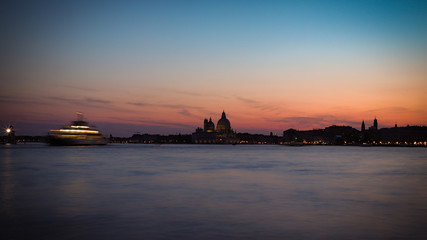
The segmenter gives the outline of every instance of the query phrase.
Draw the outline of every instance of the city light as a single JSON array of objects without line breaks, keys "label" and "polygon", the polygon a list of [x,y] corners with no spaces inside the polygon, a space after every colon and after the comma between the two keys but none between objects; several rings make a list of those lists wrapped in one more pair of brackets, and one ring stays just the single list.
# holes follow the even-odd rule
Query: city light
[{"label": "city light", "polygon": [[87,129],[90,127],[88,126],[79,126],[73,125],[69,127],[74,128],[83,128]]},{"label": "city light", "polygon": [[6,130],[6,134],[7,132],[8,134],[12,132],[11,128],[7,128]]},{"label": "city light", "polygon": [[99,132],[100,131],[90,130],[83,130],[75,129],[77,130],[71,129],[62,129],[58,130],[50,130],[52,131],[56,131],[70,133],[91,133],[98,134]]}]

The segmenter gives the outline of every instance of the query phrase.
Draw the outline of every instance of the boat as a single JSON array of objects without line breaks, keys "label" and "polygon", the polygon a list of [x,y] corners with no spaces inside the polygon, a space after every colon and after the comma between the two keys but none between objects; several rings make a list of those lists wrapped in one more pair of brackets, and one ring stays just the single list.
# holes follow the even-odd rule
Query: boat
[{"label": "boat", "polygon": [[108,142],[106,138],[93,126],[89,126],[88,122],[84,121],[82,113],[77,113],[77,120],[73,121],[69,124],[57,130],[51,130],[48,136],[48,141],[50,145],[60,145],[64,146],[83,145],[106,145]]}]

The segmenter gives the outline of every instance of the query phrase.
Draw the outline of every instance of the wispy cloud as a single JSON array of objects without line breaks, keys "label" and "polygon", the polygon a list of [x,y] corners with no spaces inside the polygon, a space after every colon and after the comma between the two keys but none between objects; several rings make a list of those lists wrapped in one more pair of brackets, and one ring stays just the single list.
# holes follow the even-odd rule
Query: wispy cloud
[{"label": "wispy cloud", "polygon": [[46,105],[50,105],[51,103],[44,101],[39,100],[41,99],[32,98],[20,97],[4,96],[0,96],[0,103],[15,104],[24,104],[39,105],[41,104]]},{"label": "wispy cloud", "polygon": [[148,103],[142,102],[126,102],[126,104],[140,107],[150,106],[154,106],[153,105]]},{"label": "wispy cloud", "polygon": [[166,108],[176,109],[180,108],[191,109],[195,109],[200,110],[204,108],[201,107],[188,105],[180,104],[158,104],[157,106],[163,107]]},{"label": "wispy cloud", "polygon": [[180,114],[187,117],[191,117],[198,118],[199,116],[192,113],[186,109],[182,109],[182,110],[178,112]]},{"label": "wispy cloud", "polygon": [[271,112],[279,110],[279,109],[280,108],[275,105],[264,103],[260,101],[253,99],[236,96],[235,98],[242,103],[252,108],[253,108],[264,111],[271,111]]},{"label": "wispy cloud", "polygon": [[75,105],[80,107],[99,108],[110,110],[116,112],[133,112],[129,110],[121,107],[117,107],[115,103],[111,101],[102,99],[94,98],[86,97],[88,98],[69,98],[57,96],[52,96],[50,97],[46,97],[46,99],[51,100],[52,103],[52,100],[60,104],[64,104]]},{"label": "wispy cloud", "polygon": [[91,98],[75,99],[77,98],[68,98],[56,96],[52,96],[54,97],[46,97],[51,100],[59,101],[70,104],[77,105],[108,105],[112,103],[111,101],[101,99]]},{"label": "wispy cloud", "polygon": [[146,121],[142,120],[141,123],[152,125],[162,126],[166,127],[181,128],[194,128],[194,126],[192,125],[180,123],[175,122],[157,121]]},{"label": "wispy cloud", "polygon": [[89,98],[84,99],[86,100],[86,102],[98,103],[105,104],[110,104],[111,102],[111,101],[99,99]]},{"label": "wispy cloud", "polygon": [[98,90],[94,88],[92,88],[80,86],[69,85],[63,84],[56,84],[57,87],[66,88],[71,89],[69,88],[83,91],[93,92]]},{"label": "wispy cloud", "polygon": [[128,102],[125,104],[142,107],[156,107],[172,109],[189,109],[202,110],[203,108],[201,107],[188,105],[182,104],[160,104],[141,102]]},{"label": "wispy cloud", "polygon": [[122,122],[126,122],[138,125],[158,126],[162,127],[166,127],[178,129],[182,128],[189,129],[193,129],[194,127],[193,125],[175,122],[169,121],[159,121],[148,119],[136,119],[138,120],[132,119],[126,119],[114,117],[110,118],[113,119],[118,120]]},{"label": "wispy cloud", "polygon": [[47,97],[47,99],[51,100],[58,101],[69,104],[76,105],[82,105],[83,101],[78,99],[72,99],[61,97],[56,96],[52,97]]},{"label": "wispy cloud", "polygon": [[259,102],[253,99],[250,99],[237,96],[236,99],[244,103],[251,104],[260,104]]},{"label": "wispy cloud", "polygon": [[183,95],[195,97],[203,96],[205,96],[199,93],[187,91],[179,90],[167,90],[174,93],[177,93]]},{"label": "wispy cloud", "polygon": [[307,117],[303,116],[286,117],[275,119],[266,119],[267,121],[283,123],[284,124],[291,128],[299,127],[304,128],[321,128],[333,125],[342,125],[357,126],[361,123],[359,122],[344,120],[343,120],[331,115],[324,115],[322,116]]},{"label": "wispy cloud", "polygon": [[411,111],[411,110],[405,107],[386,107],[384,108],[369,109],[364,112],[366,113],[373,114],[373,113],[386,112],[406,112]]}]

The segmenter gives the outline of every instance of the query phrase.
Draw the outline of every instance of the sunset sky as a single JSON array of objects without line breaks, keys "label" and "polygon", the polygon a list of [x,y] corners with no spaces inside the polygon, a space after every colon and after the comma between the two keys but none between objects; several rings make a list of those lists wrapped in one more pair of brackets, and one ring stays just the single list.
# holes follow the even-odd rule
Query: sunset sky
[{"label": "sunset sky", "polygon": [[369,127],[376,116],[380,127],[415,125],[427,125],[427,1],[389,1],[5,1],[0,8],[0,80],[0,123],[4,126],[11,124],[15,126],[17,135],[42,135],[74,119],[77,111],[83,112],[88,121],[99,128],[106,135],[130,137],[135,132],[165,134],[190,133],[203,124],[203,119],[211,117],[216,124],[224,109],[233,129],[238,132],[282,134],[283,130],[294,128],[302,130],[338,125],[349,125],[359,129],[363,119]]}]

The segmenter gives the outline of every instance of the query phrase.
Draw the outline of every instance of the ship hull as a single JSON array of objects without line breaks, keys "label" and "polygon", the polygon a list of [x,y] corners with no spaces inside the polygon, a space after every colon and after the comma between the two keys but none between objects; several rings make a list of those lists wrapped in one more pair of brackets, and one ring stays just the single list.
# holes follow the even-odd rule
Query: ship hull
[{"label": "ship hull", "polygon": [[75,137],[56,135],[51,135],[53,136],[49,136],[48,141],[50,145],[57,146],[77,146],[98,145],[105,145],[109,142],[104,138],[99,136],[95,137],[89,136],[81,136]]}]

